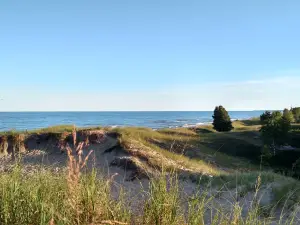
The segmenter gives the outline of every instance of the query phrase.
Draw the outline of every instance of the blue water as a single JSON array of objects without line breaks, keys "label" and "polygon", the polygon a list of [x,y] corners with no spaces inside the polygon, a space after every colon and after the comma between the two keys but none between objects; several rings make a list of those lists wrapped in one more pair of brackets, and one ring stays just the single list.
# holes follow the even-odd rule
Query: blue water
[{"label": "blue water", "polygon": [[[208,111],[200,111],[196,112],[186,111],[175,112],[168,111],[170,112],[0,112],[0,131],[15,130],[28,130],[47,127],[56,125],[67,124],[75,125],[80,127],[89,126],[140,126],[154,128],[176,127],[196,125],[197,124],[212,122],[212,112]],[[259,116],[264,112],[262,111],[233,111],[228,113],[232,119],[246,119]]]}]

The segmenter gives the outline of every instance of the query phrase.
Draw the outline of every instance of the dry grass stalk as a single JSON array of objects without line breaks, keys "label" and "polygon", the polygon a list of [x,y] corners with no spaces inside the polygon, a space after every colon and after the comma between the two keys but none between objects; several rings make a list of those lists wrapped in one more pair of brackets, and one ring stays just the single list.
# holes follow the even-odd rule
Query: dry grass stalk
[{"label": "dry grass stalk", "polygon": [[64,151],[66,148],[67,140],[66,140],[69,134],[69,132],[64,131],[59,137],[58,141],[58,145],[57,146],[62,150],[60,151]]},{"label": "dry grass stalk", "polygon": [[121,222],[117,221],[107,220],[103,220],[105,221],[101,221],[101,224],[105,224],[108,225],[106,224],[111,225],[127,225],[128,223]]},{"label": "dry grass stalk", "polygon": [[54,220],[52,217],[49,223],[49,225],[55,225]]},{"label": "dry grass stalk", "polygon": [[24,134],[16,134],[12,135],[12,143],[13,147],[12,152],[12,159],[15,160],[16,156],[18,156],[20,153],[25,151],[24,142],[25,138]]},{"label": "dry grass stalk", "polygon": [[86,142],[81,142],[77,144],[76,142],[77,138],[76,135],[76,130],[75,125],[72,132],[73,142],[73,148],[70,147],[70,145],[66,144],[66,149],[68,156],[68,167],[67,182],[69,194],[69,199],[68,199],[70,206],[74,212],[76,212],[77,219],[77,223],[80,224],[80,219],[79,217],[81,212],[80,207],[80,203],[79,199],[80,193],[80,183],[79,185],[80,179],[81,171],[86,165],[89,157],[93,151],[91,150],[84,158],[83,154],[83,148],[86,147]]},{"label": "dry grass stalk", "polygon": [[110,179],[107,180],[106,185],[108,186],[113,182],[114,178],[115,177],[119,175],[118,173],[114,173],[110,178]]},{"label": "dry grass stalk", "polygon": [[8,150],[8,145],[7,136],[4,136],[0,137],[0,154],[3,155],[7,155],[8,153],[7,148]]}]

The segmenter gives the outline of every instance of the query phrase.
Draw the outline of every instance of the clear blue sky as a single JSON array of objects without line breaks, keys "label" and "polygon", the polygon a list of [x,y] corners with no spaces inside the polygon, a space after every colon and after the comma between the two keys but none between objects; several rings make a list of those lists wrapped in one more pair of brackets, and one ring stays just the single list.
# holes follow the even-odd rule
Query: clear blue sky
[{"label": "clear blue sky", "polygon": [[[300,79],[300,0],[279,1],[269,0],[185,1],[154,0],[148,1],[137,0],[133,1],[82,1],[70,0],[28,1],[0,1],[0,73],[1,79],[0,100],[0,111],[37,110],[194,110],[207,110],[218,104],[223,104],[231,109],[252,109],[289,107],[300,103],[300,90],[295,85]],[[276,89],[277,98],[271,96],[282,80],[292,86],[285,89],[282,97]],[[266,89],[262,84],[260,90],[267,98],[260,98],[256,92],[258,84],[266,83]],[[288,96],[299,94],[297,98]]]}]

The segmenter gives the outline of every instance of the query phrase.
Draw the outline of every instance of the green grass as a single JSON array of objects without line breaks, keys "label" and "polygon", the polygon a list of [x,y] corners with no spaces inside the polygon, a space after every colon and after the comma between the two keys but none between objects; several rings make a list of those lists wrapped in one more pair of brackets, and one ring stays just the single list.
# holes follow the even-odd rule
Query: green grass
[{"label": "green grass", "polygon": [[[215,174],[231,173],[237,171],[243,172],[259,170],[261,165],[261,153],[262,143],[259,131],[260,126],[257,118],[252,120],[234,121],[233,125],[238,128],[230,132],[226,132],[222,133],[216,132],[212,129],[212,125],[207,125],[189,129],[185,128],[155,130],[144,128],[120,128],[116,131],[122,134],[122,142],[133,146],[138,145],[138,149],[157,152],[167,158],[175,161],[186,168],[197,169],[202,172],[205,171],[211,174]],[[159,167],[162,161],[155,158],[150,158],[149,163]],[[294,131],[293,143],[298,143],[298,136]],[[265,163],[263,168],[268,170],[270,165]]]},{"label": "green grass", "polygon": [[[30,130],[26,131],[22,130],[20,131],[14,130],[4,131],[0,132],[0,135],[4,135],[21,134],[19,133],[26,134],[32,134],[51,133],[57,133],[68,132],[72,132],[74,125],[55,125],[57,126],[52,126],[44,128]],[[98,129],[109,129],[99,126],[94,126],[90,127],[77,127],[75,128],[79,131],[81,130]]]},{"label": "green grass", "polygon": [[[176,162],[176,166],[177,165],[200,172],[204,172],[212,174],[219,174],[222,172],[213,166],[200,159],[194,159],[186,156],[184,153],[185,148],[189,147],[192,141],[198,138],[197,134],[193,133],[187,129],[181,129],[172,133],[168,132],[164,129],[162,132],[158,131],[154,131],[151,129],[143,128],[129,127],[127,128],[119,128],[114,130],[121,134],[121,139],[120,141],[124,148],[128,150],[128,146],[135,148],[146,157],[149,164],[153,167],[160,168],[163,164],[166,168],[164,169],[176,169],[171,162]],[[156,153],[160,154],[164,157],[159,157],[159,155],[151,156]]]},{"label": "green grass", "polygon": [[[45,170],[25,175],[21,171],[21,167],[17,166],[11,173],[0,173],[0,224],[8,225],[27,224],[39,225],[54,224],[138,224],[152,225],[154,224],[167,225],[171,224],[175,225],[188,224],[195,225],[206,224],[272,224],[271,214],[266,215],[258,203],[253,205],[246,214],[242,216],[239,204],[228,199],[231,203],[224,206],[212,203],[218,201],[218,194],[223,194],[218,192],[212,195],[209,188],[197,191],[192,195],[184,195],[183,188],[176,174],[167,174],[162,171],[161,176],[149,180],[149,188],[143,189],[142,192],[144,197],[138,205],[138,210],[132,210],[130,204],[138,199],[130,198],[121,190],[116,197],[112,195],[111,188],[112,183],[102,177],[94,171],[83,173],[79,181],[74,188],[76,192],[71,192],[66,174],[54,174]],[[291,179],[286,180],[281,176],[268,173],[258,174],[254,173],[248,174],[223,175],[209,182],[215,186],[226,185],[227,188],[235,188],[234,184],[243,185],[249,185],[249,191],[255,191],[256,180],[259,175],[263,184],[283,179],[288,182],[292,181],[295,188],[300,184]],[[283,198],[283,189],[274,192],[278,198]],[[288,208],[289,212],[293,211],[293,206],[298,202],[294,202]],[[290,219],[277,224],[292,224]],[[294,201],[300,200],[294,197]]]},{"label": "green grass", "polygon": [[[127,145],[132,146],[139,144],[138,149],[144,149],[146,152],[150,150],[155,151],[187,168],[200,171],[214,175],[227,174],[228,172],[241,171],[251,171],[259,169],[259,164],[255,164],[245,158],[235,156],[237,151],[242,151],[246,147],[248,148],[250,153],[256,147],[260,152],[260,148],[246,138],[250,138],[248,133],[246,136],[236,137],[237,133],[233,132],[225,134],[221,133],[201,131],[193,129],[182,128],[174,129],[165,129],[154,131],[152,129],[142,128],[131,128],[119,128],[115,130],[122,134],[121,143],[125,143],[125,150]],[[155,158],[148,157],[148,161],[153,165],[160,167],[162,161]]]},{"label": "green grass", "polygon": [[168,179],[166,179],[162,176],[158,178],[154,178],[150,183],[150,187],[147,193],[147,201],[145,202],[143,215],[142,224],[175,224],[173,225],[180,224],[184,224],[184,216],[181,207],[179,187],[178,180],[176,176],[172,176]]},{"label": "green grass", "polygon": [[30,133],[55,133],[68,132],[72,132],[73,128],[73,125],[58,125],[56,126],[52,126],[45,128],[38,129],[30,131]]},{"label": "green grass", "polygon": [[68,189],[67,180],[64,174],[55,174],[43,171],[35,174],[26,176],[22,175],[20,167],[16,167],[12,173],[0,175],[0,224],[48,224],[52,219],[56,222],[53,224],[81,224],[94,223],[99,220],[105,220],[103,219],[130,221],[129,213],[126,208],[121,199],[115,200],[111,199],[109,183],[102,179],[96,178],[95,171],[82,177],[78,186],[78,193],[76,197],[76,202],[73,195],[72,197]]},{"label": "green grass", "polygon": [[272,172],[264,171],[253,171],[251,172],[238,172],[217,177],[212,181],[213,185],[213,186],[218,185],[225,185],[229,188],[234,188],[238,186],[244,185],[249,186],[247,185],[252,185],[253,188],[259,176],[261,180],[261,184],[264,185],[269,184],[274,182],[285,183],[289,183],[296,182],[296,180],[292,178],[282,176],[278,174]]},{"label": "green grass", "polygon": [[[197,225],[204,224],[271,224],[272,220],[272,207],[280,207],[292,213],[294,206],[300,203],[299,181],[267,171],[259,171],[261,167],[242,157],[236,157],[240,152],[249,153],[262,145],[257,138],[259,125],[252,122],[234,121],[235,130],[227,133],[216,133],[210,125],[191,129],[183,128],[154,130],[146,128],[130,127],[111,129],[105,128],[109,131],[117,131],[120,135],[120,142],[124,149],[133,155],[139,154],[142,161],[161,175],[150,177],[149,186],[141,190],[143,197],[136,208],[130,206],[136,205],[137,199],[122,189],[112,191],[112,182],[104,178],[94,170],[89,172],[83,172],[78,183],[70,191],[70,182],[64,172],[59,174],[43,170],[30,174],[23,174],[22,167],[18,166],[12,172],[0,174],[0,224],[97,224],[158,224],[163,225],[172,224],[176,225],[187,224]],[[258,188],[264,188],[268,185],[273,185],[271,189],[273,198],[270,207],[262,206],[256,201],[246,214],[242,214],[242,210],[238,200],[227,199],[230,204],[218,204],[219,197],[227,191],[235,193],[240,197],[245,196],[249,193],[256,194]],[[54,133],[71,132],[73,127],[63,125],[27,132],[31,133]],[[193,195],[184,193],[183,179],[199,188]],[[278,224],[294,224],[295,215],[290,219],[278,221]],[[186,176],[181,176],[182,168],[189,169]]]},{"label": "green grass", "polygon": [[[155,131],[151,129],[143,128],[128,127],[115,129],[118,132],[122,134],[121,143],[128,145],[139,145],[139,149],[145,149],[146,153],[150,149],[159,153],[166,157],[175,161],[188,168],[197,168],[202,171],[206,170],[213,174],[218,174],[226,172],[224,171],[237,170],[244,171],[256,169],[259,167],[246,158],[236,157],[237,153],[241,153],[244,149],[247,154],[251,155],[254,148],[259,152],[261,147],[257,146],[259,141],[251,138],[253,134],[249,134],[243,135],[237,132],[221,133],[203,131],[203,127],[195,129],[182,128],[174,129],[164,129]],[[161,162],[150,162],[158,166]]]},{"label": "green grass", "polygon": [[300,130],[300,123],[293,123],[292,126],[292,130]]},{"label": "green grass", "polygon": [[[126,145],[137,145],[141,149],[145,149],[145,152],[155,151],[167,158],[180,162],[180,165],[189,168],[198,168],[199,171],[206,171],[214,174],[223,173],[224,171],[237,170],[244,171],[256,169],[258,159],[257,155],[259,155],[261,143],[258,131],[257,118],[252,120],[234,121],[233,123],[235,130],[231,132],[223,133],[219,133],[214,131],[211,125],[200,126],[192,129],[185,128],[167,129],[161,129],[156,131],[147,128],[129,127],[115,129],[95,127],[85,128],[78,128],[78,130],[89,129],[103,129],[116,131],[122,134],[121,142]],[[73,126],[69,125],[61,125],[26,132],[32,134],[50,133],[55,135],[72,131]],[[161,161],[154,157],[149,159],[150,164],[160,167]]]}]

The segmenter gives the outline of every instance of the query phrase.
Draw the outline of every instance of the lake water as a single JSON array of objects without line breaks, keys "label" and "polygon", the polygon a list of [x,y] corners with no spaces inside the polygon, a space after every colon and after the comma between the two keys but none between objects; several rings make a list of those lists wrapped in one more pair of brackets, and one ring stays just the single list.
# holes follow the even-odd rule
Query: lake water
[{"label": "lake water", "polygon": [[[212,116],[213,112],[209,111],[183,111],[155,112],[150,112],[0,112],[0,131],[15,130],[28,130],[64,124],[74,124],[79,127],[90,126],[140,126],[154,128],[176,127],[189,126],[212,122]],[[231,111],[229,113],[232,119],[246,119],[259,116],[264,112],[262,111]]]}]

